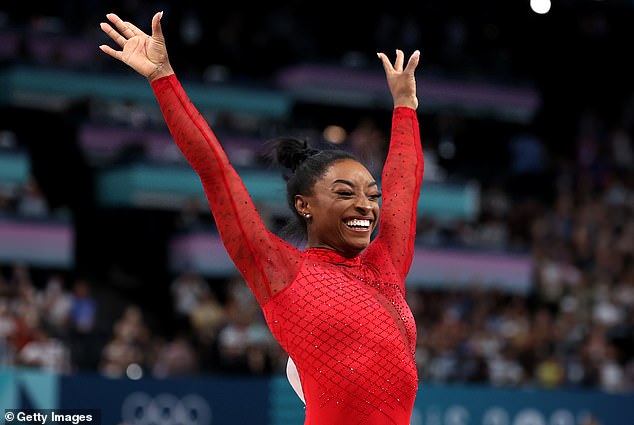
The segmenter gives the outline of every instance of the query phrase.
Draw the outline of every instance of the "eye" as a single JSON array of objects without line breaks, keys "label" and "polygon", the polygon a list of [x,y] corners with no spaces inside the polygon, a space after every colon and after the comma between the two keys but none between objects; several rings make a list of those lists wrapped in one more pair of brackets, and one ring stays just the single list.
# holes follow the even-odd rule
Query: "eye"
[{"label": "eye", "polygon": [[374,194],[368,195],[368,199],[370,199],[372,201],[377,201],[381,198],[382,194],[381,193],[378,193]]},{"label": "eye", "polygon": [[344,190],[341,190],[336,192],[339,196],[348,197],[349,197],[353,196],[353,192]]}]

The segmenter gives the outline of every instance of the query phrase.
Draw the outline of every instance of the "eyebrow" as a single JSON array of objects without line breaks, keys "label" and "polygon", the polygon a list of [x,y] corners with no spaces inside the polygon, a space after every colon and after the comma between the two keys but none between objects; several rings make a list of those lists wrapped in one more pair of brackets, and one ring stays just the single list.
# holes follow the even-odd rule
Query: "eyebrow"
[{"label": "eyebrow", "polygon": [[[353,182],[343,179],[338,179],[334,181],[332,185],[339,183],[345,184],[349,186],[354,188],[355,186]],[[367,185],[368,188],[375,186],[378,186],[377,182],[375,180]]]}]

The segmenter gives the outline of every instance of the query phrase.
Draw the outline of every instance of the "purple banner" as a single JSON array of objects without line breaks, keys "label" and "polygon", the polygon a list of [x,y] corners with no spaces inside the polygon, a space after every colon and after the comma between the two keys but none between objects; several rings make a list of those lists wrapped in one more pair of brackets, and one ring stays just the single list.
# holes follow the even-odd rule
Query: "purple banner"
[{"label": "purple banner", "polygon": [[17,262],[25,262],[33,265],[45,267],[57,267],[68,268],[74,265],[74,232],[73,227],[70,223],[54,221],[46,221],[28,220],[5,217],[0,217],[0,261],[8,263]]},{"label": "purple banner", "polygon": [[[468,287],[494,288],[514,293],[526,293],[531,289],[532,263],[530,255],[492,254],[479,252],[416,247],[414,259],[408,278],[408,285],[414,286],[448,288]],[[179,235],[171,241],[169,253],[171,271],[177,272],[187,269],[192,269],[209,276],[227,276],[237,271],[217,234],[209,232],[201,232]]]}]

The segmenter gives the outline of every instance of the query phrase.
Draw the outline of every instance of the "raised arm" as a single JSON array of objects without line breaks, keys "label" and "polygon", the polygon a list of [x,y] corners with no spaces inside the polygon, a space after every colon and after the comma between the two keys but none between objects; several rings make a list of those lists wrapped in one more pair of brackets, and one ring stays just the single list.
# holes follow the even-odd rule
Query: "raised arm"
[{"label": "raised arm", "polygon": [[176,77],[169,62],[160,24],[161,13],[156,13],[152,21],[152,35],[149,36],[135,26],[112,14],[106,16],[114,26],[102,22],[101,27],[123,50],[117,51],[106,45],[99,47],[107,54],[125,63],[149,80],[169,129],[176,143],[200,178],[219,232],[226,250],[262,305],[287,284],[291,282],[295,274],[300,253],[296,248],[280,239],[269,231],[261,219],[252,200],[243,183],[208,124],[192,103]]},{"label": "raised arm", "polygon": [[417,50],[412,54],[404,68],[404,53],[397,49],[395,63],[393,65],[384,53],[377,54],[383,64],[389,89],[392,95],[394,106],[389,149],[381,179],[383,198],[381,217],[376,242],[387,246],[395,266],[404,281],[408,273],[413,259],[417,208],[423,174],[424,165],[417,114],[418,102],[416,91],[415,70],[418,64],[420,54]]}]

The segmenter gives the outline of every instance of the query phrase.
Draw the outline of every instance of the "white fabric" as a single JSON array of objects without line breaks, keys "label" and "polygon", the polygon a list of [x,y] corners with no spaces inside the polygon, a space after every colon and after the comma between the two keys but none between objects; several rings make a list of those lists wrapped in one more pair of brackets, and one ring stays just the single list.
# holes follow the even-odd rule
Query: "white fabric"
[{"label": "white fabric", "polygon": [[290,357],[289,357],[286,370],[288,380],[294,390],[300,399],[305,403],[303,392],[302,388],[301,383],[297,369],[294,363]]}]

